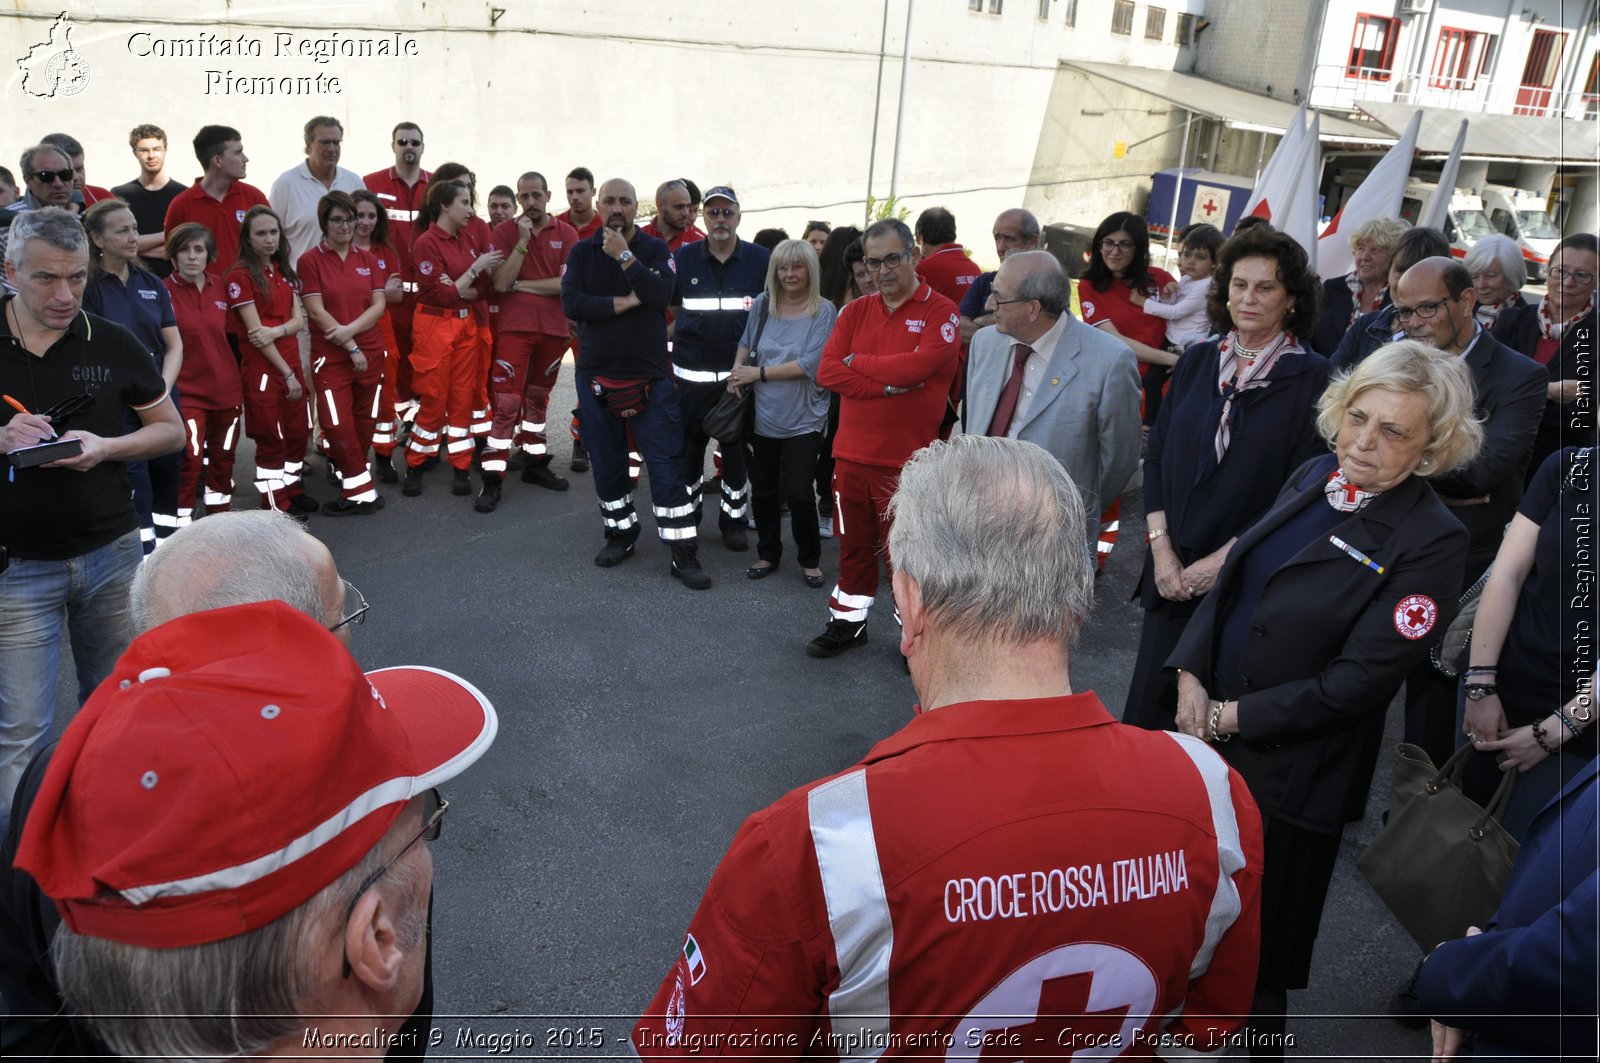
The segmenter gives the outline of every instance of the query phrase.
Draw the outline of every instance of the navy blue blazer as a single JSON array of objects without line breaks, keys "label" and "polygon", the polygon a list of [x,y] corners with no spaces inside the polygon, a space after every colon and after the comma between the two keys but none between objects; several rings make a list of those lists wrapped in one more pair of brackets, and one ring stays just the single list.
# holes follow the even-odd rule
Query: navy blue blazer
[{"label": "navy blue blazer", "polygon": [[1361,315],[1346,333],[1329,359],[1331,372],[1335,373],[1351,369],[1380,347],[1393,341],[1398,328],[1394,318],[1394,308],[1391,304],[1371,312]]},{"label": "navy blue blazer", "polygon": [[[1268,511],[1287,477],[1307,459],[1327,452],[1327,445],[1315,429],[1315,402],[1327,384],[1328,362],[1316,352],[1286,353],[1273,368],[1267,387],[1244,392],[1234,401],[1238,411],[1230,435],[1230,446],[1221,463],[1216,462],[1214,441],[1222,405],[1217,380],[1221,343],[1216,338],[1189,346],[1174,368],[1168,391],[1150,435],[1144,470],[1144,512],[1165,512],[1170,542],[1184,566],[1209,555]],[[1143,575],[1136,590],[1144,609],[1170,608],[1175,616],[1190,616],[1199,602],[1175,603],[1162,598],[1156,590],[1151,556],[1147,548]]]},{"label": "navy blue blazer", "polygon": [[1213,674],[1224,613],[1237,594],[1240,565],[1253,546],[1307,505],[1324,505],[1324,487],[1338,460],[1330,455],[1306,463],[1291,477],[1270,512],[1241,535],[1219,574],[1218,581],[1190,622],[1166,666],[1192,672],[1211,693],[1225,687],[1238,692],[1239,736],[1217,750],[1245,779],[1262,813],[1310,831],[1338,835],[1351,812],[1365,803],[1386,708],[1406,677],[1424,660],[1434,637],[1454,616],[1468,536],[1425,479],[1413,475],[1347,517],[1331,533],[1383,568],[1380,574],[1320,536],[1270,577],[1251,615],[1249,641],[1238,656],[1238,674],[1222,682]]},{"label": "navy blue blazer", "polygon": [[[1528,469],[1535,471],[1546,457],[1565,446],[1592,444],[1596,426],[1593,400],[1587,403],[1559,404],[1547,401],[1534,443]],[[1565,331],[1558,350],[1546,366],[1547,381],[1570,379],[1594,380],[1596,343],[1600,335],[1600,305],[1594,312]],[[1498,316],[1493,331],[1494,337],[1531,360],[1540,336],[1537,314],[1538,303],[1509,307]]]},{"label": "navy blue blazer", "polygon": [[[1310,338],[1311,345],[1319,352],[1331,352],[1337,350],[1342,340],[1354,324],[1350,319],[1355,307],[1355,300],[1350,290],[1345,275],[1325,281],[1323,287],[1323,311]],[[1379,310],[1387,307],[1390,302],[1385,288],[1385,299]]]},{"label": "navy blue blazer", "polygon": [[1500,908],[1482,935],[1445,942],[1432,952],[1421,968],[1416,990],[1423,1013],[1477,1034],[1476,1056],[1505,1055],[1576,1059],[1597,1057],[1596,1015],[1600,1013],[1600,979],[1597,975],[1597,944],[1600,934],[1600,761],[1590,760],[1536,817],[1516,859]]}]

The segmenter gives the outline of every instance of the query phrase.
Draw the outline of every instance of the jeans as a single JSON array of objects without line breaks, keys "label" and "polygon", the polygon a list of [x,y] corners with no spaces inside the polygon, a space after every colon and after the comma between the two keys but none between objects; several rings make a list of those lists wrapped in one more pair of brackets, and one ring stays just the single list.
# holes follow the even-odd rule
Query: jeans
[{"label": "jeans", "polygon": [[70,639],[78,683],[79,706],[112,671],[115,663],[133,637],[128,590],[143,555],[138,532],[134,530],[103,547],[77,557],[55,561],[15,559],[0,577],[0,823],[6,820],[17,784],[31,756],[47,739],[52,724],[63,631]]}]

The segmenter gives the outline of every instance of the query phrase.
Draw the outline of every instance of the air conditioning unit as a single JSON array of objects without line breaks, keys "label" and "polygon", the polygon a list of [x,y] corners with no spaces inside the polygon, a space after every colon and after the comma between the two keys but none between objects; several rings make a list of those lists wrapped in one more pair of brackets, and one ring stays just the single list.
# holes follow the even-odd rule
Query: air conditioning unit
[{"label": "air conditioning unit", "polygon": [[1431,11],[1433,0],[1400,0],[1399,7],[1400,13],[1412,15],[1424,15]]}]

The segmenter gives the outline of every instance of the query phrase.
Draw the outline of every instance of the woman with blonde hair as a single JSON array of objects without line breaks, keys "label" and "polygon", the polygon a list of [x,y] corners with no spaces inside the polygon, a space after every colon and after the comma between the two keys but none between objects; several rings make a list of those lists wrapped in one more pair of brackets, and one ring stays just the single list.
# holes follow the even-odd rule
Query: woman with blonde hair
[{"label": "woman with blonde hair", "polygon": [[[1288,990],[1306,987],[1312,953],[1344,825],[1365,806],[1388,705],[1451,616],[1465,561],[1468,534],[1426,480],[1470,463],[1482,445],[1483,429],[1473,415],[1473,377],[1461,360],[1417,341],[1390,342],[1330,384],[1320,400],[1317,427],[1334,451],[1300,466],[1265,516],[1240,534],[1220,572],[1215,589],[1196,612],[1166,666],[1178,669],[1178,729],[1210,743],[1241,774],[1260,808],[1264,831],[1261,956],[1252,1024],[1259,1034],[1283,1033]],[[1282,1048],[1251,1053],[1256,1058],[1281,1058]]]},{"label": "woman with blonde hair", "polygon": [[1399,218],[1380,217],[1367,220],[1351,232],[1349,240],[1355,267],[1345,276],[1331,278],[1324,282],[1323,312],[1310,338],[1313,349],[1325,356],[1331,356],[1346,333],[1361,315],[1378,310],[1388,305],[1392,299],[1388,284],[1391,256],[1401,235],[1411,228],[1411,223]]},{"label": "woman with blonde hair", "polygon": [[753,302],[730,376],[729,390],[754,389],[753,453],[749,467],[759,560],[747,570],[748,579],[763,579],[777,567],[782,555],[781,508],[787,500],[798,559],[806,585],[817,589],[825,585],[820,567],[820,531],[813,515],[813,478],[829,408],[828,392],[817,384],[815,375],[838,312],[832,303],[820,297],[820,268],[816,252],[807,241],[790,239],[778,244],[771,254],[765,289]]}]

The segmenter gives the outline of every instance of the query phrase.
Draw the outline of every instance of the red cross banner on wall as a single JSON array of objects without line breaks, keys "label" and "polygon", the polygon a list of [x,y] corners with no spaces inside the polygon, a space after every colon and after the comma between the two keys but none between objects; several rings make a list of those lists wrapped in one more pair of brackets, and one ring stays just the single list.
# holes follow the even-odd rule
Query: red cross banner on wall
[{"label": "red cross banner on wall", "polygon": [[1220,229],[1224,228],[1231,196],[1233,190],[1227,188],[1200,184],[1196,185],[1189,223],[1205,222],[1214,225]]}]

